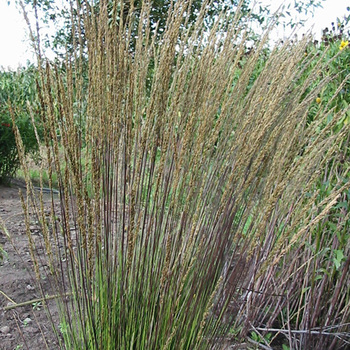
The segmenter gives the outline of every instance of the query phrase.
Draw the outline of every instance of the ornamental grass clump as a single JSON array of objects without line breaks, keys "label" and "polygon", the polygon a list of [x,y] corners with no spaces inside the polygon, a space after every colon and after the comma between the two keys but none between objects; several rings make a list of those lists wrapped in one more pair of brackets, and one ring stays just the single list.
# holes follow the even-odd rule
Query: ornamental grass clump
[{"label": "ornamental grass clump", "polygon": [[[206,5],[202,7],[194,25],[187,22],[188,1],[176,1],[171,8],[164,33],[159,36],[149,22],[151,3],[144,0],[136,28],[135,11],[132,2],[127,13],[123,2],[100,1],[98,7],[84,1],[72,14],[77,27],[72,27],[75,50],[59,65],[46,62],[38,50],[39,77],[38,88],[50,179],[55,171],[59,187],[59,211],[53,195],[51,213],[47,218],[41,194],[38,199],[27,175],[27,198],[23,199],[25,211],[34,210],[40,222],[49,268],[48,277],[58,294],[59,320],[52,320],[61,349],[200,349],[221,348],[231,331],[239,342],[270,320],[277,320],[285,305],[284,299],[295,286],[280,283],[277,278],[292,278],[300,263],[300,268],[313,259],[312,252],[306,261],[301,252],[311,230],[320,223],[335,204],[347,183],[335,188],[317,206],[313,187],[328,162],[336,153],[339,142],[349,131],[349,123],[337,134],[332,133],[331,125],[323,129],[319,127],[330,112],[323,104],[311,123],[307,123],[308,110],[328,81],[324,78],[312,92],[308,89],[325,65],[304,58],[308,38],[296,43],[287,42],[272,51],[256,79],[251,80],[268,39],[268,32],[257,47],[246,56],[246,33],[240,27],[239,8],[232,21],[232,14],[223,12],[210,30],[205,27]],[[34,242],[29,240],[32,257],[39,281],[41,277]],[[281,296],[274,308],[269,302],[274,294]],[[336,113],[331,124],[342,118],[343,113]],[[300,79],[306,70],[310,71],[307,79]],[[17,132],[18,148],[23,149]]]}]

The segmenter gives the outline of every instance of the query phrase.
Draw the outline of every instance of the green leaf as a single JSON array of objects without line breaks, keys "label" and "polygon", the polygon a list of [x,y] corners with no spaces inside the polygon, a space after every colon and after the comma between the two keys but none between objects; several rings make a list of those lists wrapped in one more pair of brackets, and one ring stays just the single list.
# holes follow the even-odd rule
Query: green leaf
[{"label": "green leaf", "polygon": [[302,289],[302,294],[306,294],[304,293],[308,291],[309,290],[310,290],[311,287],[306,287]]},{"label": "green leaf", "polygon": [[333,261],[337,270],[340,268],[342,260],[344,259],[344,255],[342,250],[334,250],[335,258],[334,256]]},{"label": "green leaf", "polygon": [[347,210],[348,208],[348,202],[346,201],[344,201],[339,203],[334,207],[337,208],[343,208]]},{"label": "green leaf", "polygon": [[342,260],[344,259],[344,255],[342,250],[337,250],[335,251],[337,259],[338,260]]}]

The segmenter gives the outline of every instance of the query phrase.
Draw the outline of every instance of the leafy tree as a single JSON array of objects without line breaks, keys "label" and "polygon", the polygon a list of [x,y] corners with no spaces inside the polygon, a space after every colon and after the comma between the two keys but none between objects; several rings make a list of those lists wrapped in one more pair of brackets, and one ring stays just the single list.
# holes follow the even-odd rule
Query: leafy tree
[{"label": "leafy tree", "polygon": [[[75,19],[76,28],[71,26],[71,12],[67,0],[65,6],[59,6],[55,0],[24,0],[28,12],[34,8],[40,16],[41,22],[54,24],[55,30],[55,34],[47,34],[42,38],[46,46],[59,55],[68,47],[72,52],[73,41],[78,42],[78,32],[79,21]],[[266,26],[275,16],[271,11],[269,5],[263,5],[259,4],[252,9],[252,0],[243,0],[241,3],[241,21],[242,25],[247,27],[254,22],[256,28]],[[313,13],[315,8],[320,7],[323,0],[307,0],[300,2],[291,2],[286,8],[279,21],[285,26],[293,27],[297,24],[302,24],[306,21],[301,17],[297,20],[293,19],[290,11],[293,6],[297,12],[306,14]],[[158,24],[158,34],[161,35],[164,31],[166,24],[167,15],[172,3],[176,3],[178,0],[173,1],[169,0],[153,0],[149,19],[153,28]],[[229,11],[233,16],[239,6],[240,0],[223,0],[221,1],[208,1],[208,9],[205,21],[207,28],[211,27],[222,10]],[[140,18],[143,0],[124,0],[123,5],[123,13],[119,15],[125,19],[131,7],[132,9],[135,16],[135,29]],[[189,23],[193,23],[197,18],[204,0],[192,0],[190,9],[187,14]],[[92,2],[91,6],[91,10],[98,11],[102,3],[107,3],[112,10],[112,0],[97,0]],[[259,40],[259,36],[251,28],[251,40]],[[77,1],[78,6],[84,6],[85,1]],[[72,10],[73,14],[79,12],[79,7]],[[80,29],[83,33],[83,23],[80,23]],[[110,12],[111,17],[114,15]]]}]

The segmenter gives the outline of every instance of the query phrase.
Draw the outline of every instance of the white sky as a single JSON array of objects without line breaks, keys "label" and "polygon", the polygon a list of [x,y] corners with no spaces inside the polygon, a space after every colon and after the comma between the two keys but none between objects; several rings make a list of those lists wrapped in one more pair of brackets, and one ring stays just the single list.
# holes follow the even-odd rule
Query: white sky
[{"label": "white sky", "polygon": [[[33,62],[33,57],[29,43],[28,36],[26,33],[26,25],[21,14],[17,10],[12,0],[10,6],[8,6],[8,0],[0,0],[0,67],[16,69],[20,65],[26,65],[27,58]],[[344,14],[349,14],[345,8],[350,5],[350,0],[326,0],[323,4],[323,9],[317,9],[313,19],[310,13],[307,24],[308,28],[314,25],[314,32],[319,36],[322,30],[327,26],[330,28],[330,23],[336,21],[337,17],[343,18]],[[259,0],[264,4],[272,4],[271,9],[275,9],[284,1],[280,0]],[[278,33],[281,38],[289,33],[284,33],[281,28]]]},{"label": "white sky", "polygon": [[28,58],[33,61],[29,52],[31,51],[29,41],[25,44],[24,40],[26,37],[26,26],[23,18],[14,5],[12,0],[10,7],[7,0],[0,0],[0,67],[8,67],[15,68],[20,64],[25,65]]},{"label": "white sky", "polygon": [[[326,28],[331,29],[331,24],[332,22],[336,23],[338,17],[341,21],[345,15],[350,15],[350,11],[347,11],[347,7],[350,7],[350,0],[326,0],[321,2],[323,8],[318,8],[314,10],[314,16],[310,12],[306,15],[302,13],[301,16],[296,12],[290,11],[295,16],[299,16],[303,19],[306,19],[305,27],[300,30],[301,33],[305,32],[308,30],[312,29],[312,31],[315,35],[318,40],[322,36],[322,30]],[[256,0],[264,4],[271,5],[271,12],[275,11],[283,4],[283,0]],[[290,30],[284,33],[282,27],[277,30],[278,32],[278,37],[281,38],[290,34]],[[305,2],[305,0],[295,0],[298,3]],[[290,0],[286,2],[294,4],[293,0]]]}]

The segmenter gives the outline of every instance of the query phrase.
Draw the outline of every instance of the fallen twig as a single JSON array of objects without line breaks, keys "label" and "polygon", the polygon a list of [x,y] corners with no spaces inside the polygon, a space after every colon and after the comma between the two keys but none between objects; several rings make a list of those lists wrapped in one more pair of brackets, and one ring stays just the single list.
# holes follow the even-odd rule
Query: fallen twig
[{"label": "fallen twig", "polygon": [[[61,294],[53,295],[41,298],[38,298],[23,302],[19,303],[14,303],[12,300],[13,304],[6,306],[2,308],[5,312],[6,311],[20,307],[24,306],[29,305],[40,302],[46,302],[44,301],[55,299],[64,296],[70,296],[73,294],[71,293],[67,293],[65,294]],[[0,291],[6,297],[10,300],[4,293]]]},{"label": "fallen twig", "polygon": [[311,330],[290,330],[271,328],[263,328],[257,327],[256,330],[270,332],[288,333],[299,334],[311,334],[318,335],[337,336],[337,337],[344,336],[350,338],[350,332],[330,332],[324,331],[320,329],[319,330],[315,329]]},{"label": "fallen twig", "polygon": [[12,303],[16,304],[15,301],[14,301],[2,291],[0,289],[0,294],[1,294]]}]

